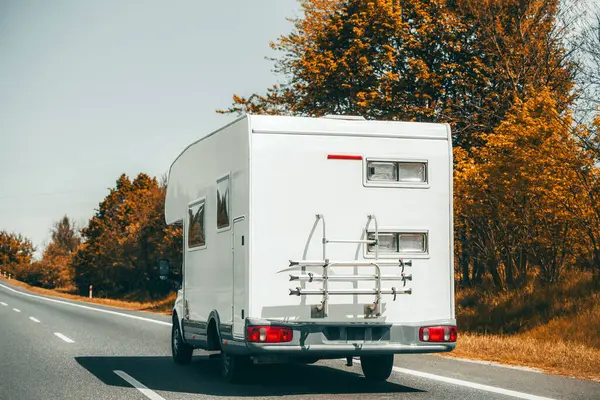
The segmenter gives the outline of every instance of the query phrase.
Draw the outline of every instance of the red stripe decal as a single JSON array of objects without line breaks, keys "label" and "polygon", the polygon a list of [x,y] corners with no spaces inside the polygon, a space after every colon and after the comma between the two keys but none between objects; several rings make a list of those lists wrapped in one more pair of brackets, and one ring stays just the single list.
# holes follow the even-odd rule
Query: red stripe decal
[{"label": "red stripe decal", "polygon": [[361,160],[364,158],[360,155],[345,155],[333,154],[329,154],[327,157],[327,159],[343,160]]}]

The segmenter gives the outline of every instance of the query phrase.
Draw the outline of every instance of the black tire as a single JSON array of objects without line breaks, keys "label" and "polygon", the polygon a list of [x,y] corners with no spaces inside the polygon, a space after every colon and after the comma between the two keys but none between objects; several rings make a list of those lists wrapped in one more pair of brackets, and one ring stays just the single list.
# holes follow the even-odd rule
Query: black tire
[{"label": "black tire", "polygon": [[247,375],[249,371],[251,364],[251,359],[248,357],[234,355],[228,354],[221,350],[221,375],[227,382],[232,383],[238,383],[242,382]]},{"label": "black tire", "polygon": [[193,350],[193,347],[183,341],[182,334],[177,320],[174,320],[172,327],[172,336],[171,340],[172,356],[175,363],[180,364],[188,364],[191,362]]},{"label": "black tire", "polygon": [[390,377],[393,367],[394,357],[393,353],[388,355],[361,356],[361,367],[364,375],[367,380],[377,382],[386,381]]}]

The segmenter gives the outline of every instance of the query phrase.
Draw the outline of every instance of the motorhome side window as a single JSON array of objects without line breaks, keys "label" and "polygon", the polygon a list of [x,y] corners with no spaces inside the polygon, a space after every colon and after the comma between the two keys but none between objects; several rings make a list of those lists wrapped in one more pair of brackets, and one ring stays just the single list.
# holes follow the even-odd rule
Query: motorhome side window
[{"label": "motorhome side window", "polygon": [[229,175],[217,180],[217,228],[222,229],[226,228],[230,226],[229,205],[230,194],[229,179]]},{"label": "motorhome side window", "polygon": [[188,248],[194,248],[204,246],[206,245],[205,234],[205,199],[188,208]]}]

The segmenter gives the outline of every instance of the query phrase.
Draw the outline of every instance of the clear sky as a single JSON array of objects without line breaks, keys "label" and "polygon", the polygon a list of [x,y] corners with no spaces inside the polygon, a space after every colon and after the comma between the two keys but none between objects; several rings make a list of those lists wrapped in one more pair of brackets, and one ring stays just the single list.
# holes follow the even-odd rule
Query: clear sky
[{"label": "clear sky", "polygon": [[171,162],[187,144],[235,118],[216,114],[215,110],[230,105],[233,92],[245,95],[264,90],[278,79],[271,72],[272,64],[263,57],[274,55],[268,46],[270,41],[292,29],[286,18],[296,16],[299,10],[296,0],[163,1],[153,0],[112,0],[92,1],[70,0],[0,0],[0,229],[22,233],[40,247],[47,243],[52,223],[66,213],[84,225],[122,172],[132,177],[141,171],[159,177],[167,172]]}]

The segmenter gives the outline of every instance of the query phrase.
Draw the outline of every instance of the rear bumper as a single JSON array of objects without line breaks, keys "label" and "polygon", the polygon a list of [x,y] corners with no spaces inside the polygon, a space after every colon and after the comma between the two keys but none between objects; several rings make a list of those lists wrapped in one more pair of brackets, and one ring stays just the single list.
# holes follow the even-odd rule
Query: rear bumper
[{"label": "rear bumper", "polygon": [[340,357],[365,355],[386,354],[423,353],[450,352],[455,348],[455,343],[446,343],[434,345],[430,344],[426,345],[406,345],[397,343],[375,344],[362,343],[360,344],[329,344],[302,346],[266,345],[253,344],[248,344],[249,353],[254,354],[266,354],[295,356],[328,357]]},{"label": "rear bumper", "polygon": [[273,325],[289,327],[293,330],[293,337],[290,343],[249,343],[244,340],[229,340],[223,346],[225,351],[239,354],[322,358],[385,354],[424,353],[451,352],[455,347],[455,342],[432,343],[419,341],[419,328],[423,326],[456,325],[456,320],[442,320],[405,324],[365,323],[334,323],[326,324],[304,323],[285,323],[272,321],[248,320],[248,325]]}]

